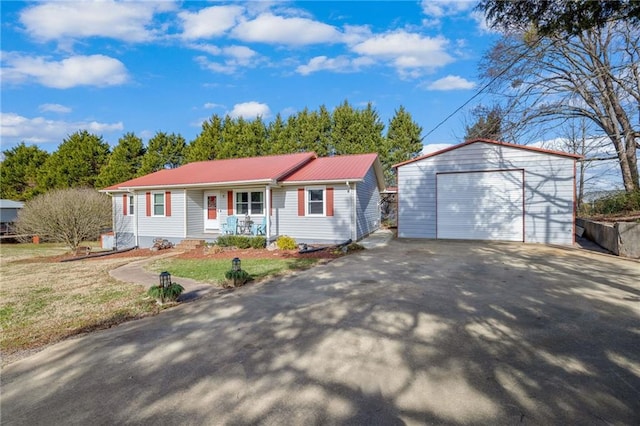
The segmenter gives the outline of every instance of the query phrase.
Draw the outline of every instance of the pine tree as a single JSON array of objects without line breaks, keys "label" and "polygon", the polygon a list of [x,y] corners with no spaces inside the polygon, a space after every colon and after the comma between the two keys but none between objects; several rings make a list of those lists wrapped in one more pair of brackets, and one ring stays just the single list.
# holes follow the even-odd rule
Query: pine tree
[{"label": "pine tree", "polygon": [[47,189],[60,189],[76,187],[95,187],[96,180],[101,170],[107,162],[110,153],[109,144],[103,141],[102,137],[92,134],[85,130],[81,130],[69,136],[47,160],[38,176],[38,182],[41,187]]},{"label": "pine tree", "polygon": [[503,140],[502,127],[502,119],[503,113],[499,105],[495,105],[489,109],[483,106],[479,106],[473,109],[472,113],[476,118],[476,122],[470,126],[465,126],[466,133],[464,139],[465,141],[482,138],[500,141]]},{"label": "pine tree", "polygon": [[283,120],[280,114],[278,113],[273,121],[267,126],[267,141],[264,147],[264,154],[269,155],[291,153],[295,152],[295,147],[291,145],[293,140],[290,136],[291,134],[287,127],[288,125]]},{"label": "pine tree", "polygon": [[217,158],[217,152],[222,142],[222,119],[215,113],[210,119],[202,123],[202,131],[187,147],[185,151],[185,163],[212,160]]},{"label": "pine tree", "polygon": [[400,106],[389,123],[383,149],[379,150],[380,159],[383,167],[386,183],[393,186],[396,182],[396,176],[391,166],[398,163],[414,158],[419,155],[423,147],[421,135],[423,128],[413,121],[411,114],[407,112],[403,106]]},{"label": "pine tree", "polygon": [[355,110],[346,100],[342,104],[334,109],[332,117],[332,123],[331,136],[334,150],[333,154],[339,155],[348,154],[359,154],[364,153],[377,152],[382,145],[384,125],[380,120],[378,113],[377,113],[370,102],[365,110]]},{"label": "pine tree", "polygon": [[0,198],[24,201],[28,200],[44,191],[37,185],[37,176],[39,171],[46,161],[49,156],[47,152],[40,149],[36,146],[26,146],[23,141],[20,144],[12,148],[2,152],[4,158],[0,165]]},{"label": "pine tree", "polygon": [[107,187],[117,183],[126,181],[135,177],[141,167],[142,158],[145,154],[145,150],[142,139],[138,137],[133,133],[127,133],[119,139],[118,144],[113,150],[106,165],[102,169],[96,180],[96,187],[101,188]]},{"label": "pine tree", "polygon": [[185,139],[181,135],[173,133],[169,135],[163,132],[157,132],[155,136],[149,140],[148,146],[141,162],[141,166],[138,172],[138,176],[144,175],[166,168],[176,168],[183,164],[183,158],[186,145]]}]

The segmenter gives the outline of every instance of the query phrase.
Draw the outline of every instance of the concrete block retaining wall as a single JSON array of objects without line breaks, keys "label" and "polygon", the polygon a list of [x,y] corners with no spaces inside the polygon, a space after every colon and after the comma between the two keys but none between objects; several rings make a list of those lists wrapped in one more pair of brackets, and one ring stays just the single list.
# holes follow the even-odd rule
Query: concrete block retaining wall
[{"label": "concrete block retaining wall", "polygon": [[576,219],[576,225],[584,228],[584,236],[604,248],[619,256],[634,258],[640,258],[640,222],[618,222],[612,223],[596,222],[584,219]]}]

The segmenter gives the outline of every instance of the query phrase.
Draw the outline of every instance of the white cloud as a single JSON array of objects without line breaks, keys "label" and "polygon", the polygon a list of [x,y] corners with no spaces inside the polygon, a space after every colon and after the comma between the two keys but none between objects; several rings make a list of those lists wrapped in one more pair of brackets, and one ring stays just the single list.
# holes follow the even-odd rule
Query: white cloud
[{"label": "white cloud", "polygon": [[260,55],[255,51],[245,46],[229,46],[221,48],[213,46],[200,44],[192,47],[196,49],[204,51],[215,56],[223,56],[223,62],[215,62],[204,56],[198,56],[194,59],[203,68],[217,73],[228,74],[232,74],[237,72],[239,68],[255,67],[261,60]]},{"label": "white cloud", "polygon": [[63,105],[59,104],[52,104],[48,103],[46,104],[42,104],[38,106],[39,111],[44,112],[53,112],[63,114],[69,113],[73,110],[72,109]]},{"label": "white cloud", "polygon": [[418,76],[422,70],[432,70],[453,62],[454,58],[446,52],[450,41],[443,37],[426,37],[422,35],[401,30],[375,36],[353,46],[352,50],[359,54],[387,61],[403,75]]},{"label": "white cloud", "polygon": [[257,52],[245,46],[239,46],[235,45],[233,46],[229,46],[222,49],[223,54],[234,58],[237,60],[242,62],[247,61],[253,58],[257,55]]},{"label": "white cloud", "polygon": [[342,41],[347,44],[352,46],[353,45],[364,41],[372,37],[372,32],[369,26],[344,25],[343,32]]},{"label": "white cloud", "polygon": [[460,90],[464,90],[473,89],[476,85],[476,83],[467,80],[463,78],[458,76],[449,75],[445,77],[437,80],[425,86],[427,90],[441,91]]},{"label": "white cloud", "polygon": [[1,71],[2,79],[6,82],[18,84],[34,81],[44,86],[61,89],[65,89],[77,86],[112,86],[126,83],[129,77],[124,64],[118,60],[104,55],[74,56],[58,61],[52,61],[45,57],[24,56],[18,53],[3,53],[4,65]]},{"label": "white cloud", "polygon": [[216,46],[207,44],[196,44],[188,46],[194,49],[200,50],[215,56],[220,56],[224,57],[223,62],[215,62],[204,56],[198,56],[194,59],[203,68],[218,73],[233,74],[241,67],[255,67],[262,59],[258,53],[251,49],[245,46],[238,46],[236,45],[220,48]]},{"label": "white cloud", "polygon": [[185,11],[179,13],[178,16],[182,21],[183,30],[182,37],[186,39],[194,39],[209,38],[222,35],[237,24],[245,9],[239,6],[214,6],[199,10],[198,12],[193,13]]},{"label": "white cloud", "polygon": [[96,36],[113,38],[129,42],[142,42],[151,40],[157,37],[159,31],[152,29],[154,13],[173,9],[175,5],[169,2],[118,2],[110,0],[86,2],[77,1],[69,2],[57,2],[39,3],[23,10],[20,15],[20,20],[30,35],[39,40],[45,41],[72,38],[94,37]]},{"label": "white cloud", "polygon": [[371,58],[361,57],[352,59],[345,56],[341,56],[334,58],[329,58],[326,56],[318,56],[313,58],[305,65],[301,65],[296,68],[296,72],[302,75],[308,75],[315,72],[324,70],[338,72],[353,72],[358,71],[361,67],[373,64],[374,62]]},{"label": "white cloud", "polygon": [[192,49],[197,50],[208,53],[211,55],[219,55],[222,53],[222,49],[219,47],[215,45],[209,44],[200,43],[196,44],[190,44],[186,46]]},{"label": "white cloud", "polygon": [[224,108],[224,105],[215,103],[208,102],[203,105],[203,108],[207,109]]},{"label": "white cloud", "polygon": [[102,123],[95,121],[80,121],[74,122],[46,119],[42,117],[29,118],[13,113],[0,113],[0,136],[4,142],[18,142],[22,141],[34,143],[56,142],[60,142],[70,134],[80,130],[86,130],[92,133],[99,134],[120,131],[122,131],[124,127],[122,122],[112,123]]},{"label": "white cloud", "polygon": [[441,18],[447,16],[455,16],[466,12],[475,7],[477,3],[476,1],[468,0],[422,0],[421,6],[422,4],[423,13],[428,16],[434,18]]},{"label": "white cloud", "polygon": [[269,107],[267,104],[261,103],[254,101],[249,102],[241,103],[234,105],[232,111],[228,112],[228,115],[234,118],[241,117],[247,119],[253,119],[259,116],[266,118],[270,116],[271,112]]},{"label": "white cloud", "polygon": [[299,46],[304,45],[323,43],[329,43],[341,41],[343,35],[334,27],[324,23],[305,18],[297,17],[283,17],[274,15],[269,13],[259,15],[256,19],[242,22],[232,30],[232,35],[241,40],[248,42],[257,42]]}]

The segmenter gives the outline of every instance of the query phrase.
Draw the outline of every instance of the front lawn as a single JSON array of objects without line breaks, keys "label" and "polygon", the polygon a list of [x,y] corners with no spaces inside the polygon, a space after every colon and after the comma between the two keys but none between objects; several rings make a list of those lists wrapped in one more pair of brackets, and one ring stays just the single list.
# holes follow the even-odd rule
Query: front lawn
[{"label": "front lawn", "polygon": [[[225,274],[231,267],[230,259],[191,259],[167,258],[158,260],[149,266],[149,270],[156,272],[168,271],[173,276],[172,281],[179,283],[179,276],[217,285],[222,285],[225,280]],[[248,272],[253,280],[260,280],[271,276],[280,275],[289,271],[307,269],[320,260],[316,258],[272,258],[266,259],[256,258],[242,259],[242,269]]]},{"label": "front lawn", "polygon": [[[80,333],[113,326],[134,319],[158,313],[161,309],[152,298],[148,297],[144,286],[120,282],[109,275],[109,271],[129,262],[149,256],[149,251],[134,251],[118,255],[61,263],[59,259],[67,257],[68,249],[61,244],[0,244],[0,274],[2,281],[0,292],[0,328],[2,332],[0,347],[3,366],[48,345]],[[174,277],[174,282],[180,283],[179,276],[219,285],[223,284],[225,272],[231,268],[230,256],[242,255],[242,269],[246,270],[255,281],[292,271],[309,268],[323,259],[314,258],[276,257],[251,250],[251,254],[235,251],[222,255],[226,258],[210,258],[205,255],[199,258],[163,258],[151,263],[149,269],[158,272],[168,270]]]},{"label": "front lawn", "polygon": [[53,244],[1,244],[0,273],[2,280],[0,291],[0,325],[2,332],[0,347],[3,365],[11,362],[30,350],[37,349],[82,332],[108,327],[133,319],[157,313],[159,309],[155,302],[146,296],[146,290],[141,286],[120,282],[110,277],[108,271],[136,259],[104,258],[64,263],[54,262],[46,256],[60,256],[69,250],[64,246]]}]

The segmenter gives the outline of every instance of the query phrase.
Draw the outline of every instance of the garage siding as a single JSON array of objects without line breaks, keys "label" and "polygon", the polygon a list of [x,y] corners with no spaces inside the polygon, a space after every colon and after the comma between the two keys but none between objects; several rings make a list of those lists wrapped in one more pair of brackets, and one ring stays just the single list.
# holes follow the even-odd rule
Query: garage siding
[{"label": "garage siding", "polygon": [[525,242],[562,244],[569,245],[573,243],[574,171],[574,158],[483,142],[475,142],[447,152],[403,165],[398,167],[398,185],[399,189],[398,206],[399,211],[398,236],[404,238],[436,238],[436,174],[443,172],[457,172],[524,169],[525,224],[524,237]]}]

